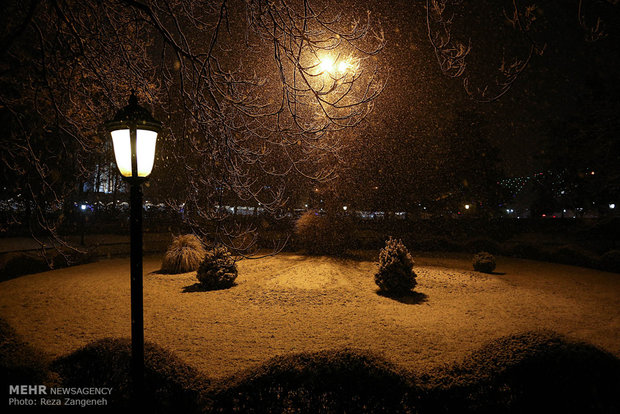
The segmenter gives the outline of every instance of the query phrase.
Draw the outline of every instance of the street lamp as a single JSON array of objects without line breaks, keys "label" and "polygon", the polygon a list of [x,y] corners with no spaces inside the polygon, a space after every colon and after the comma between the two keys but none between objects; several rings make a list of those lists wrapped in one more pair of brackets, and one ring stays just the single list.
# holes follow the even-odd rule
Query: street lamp
[{"label": "street lamp", "polygon": [[325,55],[317,59],[319,60],[315,65],[318,69],[320,74],[326,74],[334,80],[344,78],[348,74],[354,74],[356,71],[356,65],[353,59],[342,59],[339,55],[335,61],[330,55]]},{"label": "street lamp", "polygon": [[128,105],[117,112],[113,119],[105,124],[105,128],[109,134],[113,143],[115,158],[118,169],[123,178],[130,186],[130,269],[132,360],[131,367],[134,392],[134,401],[139,402],[143,395],[144,373],[144,344],[143,311],[142,220],[142,183],[147,180],[153,168],[157,136],[161,129],[161,123],[153,118],[149,111],[139,105],[133,90]]}]

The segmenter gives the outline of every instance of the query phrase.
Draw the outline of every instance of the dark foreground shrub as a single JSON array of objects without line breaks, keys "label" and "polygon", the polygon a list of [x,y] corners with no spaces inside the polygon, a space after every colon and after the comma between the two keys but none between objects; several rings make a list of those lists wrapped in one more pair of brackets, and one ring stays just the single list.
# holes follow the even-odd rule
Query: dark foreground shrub
[{"label": "dark foreground shrub", "polygon": [[[210,384],[208,379],[170,353],[154,345],[147,344],[145,351],[145,381],[147,397],[143,407],[144,412],[184,412],[303,413],[331,412],[336,413],[567,413],[620,413],[620,360],[611,354],[585,343],[571,341],[552,332],[537,331],[512,335],[492,341],[456,364],[413,375],[366,351],[333,350],[276,357],[260,366]],[[62,387],[113,387],[109,408],[120,410],[129,406],[130,388],[130,341],[125,339],[105,339],[91,344],[52,363],[51,368],[62,376]],[[45,383],[43,375],[32,382],[36,384]]]},{"label": "dark foreground shrub", "polygon": [[19,276],[28,274],[37,273],[49,270],[50,268],[48,264],[42,256],[35,253],[19,252],[12,252],[1,255],[0,259],[0,268],[1,280],[5,280]]},{"label": "dark foreground shrub", "polygon": [[473,266],[474,270],[485,273],[491,273],[495,270],[496,266],[496,262],[495,258],[492,254],[483,251],[476,254],[473,259]]},{"label": "dark foreground shrub", "polygon": [[430,389],[426,399],[421,403],[420,412],[481,413],[605,413],[620,412],[620,398],[617,392],[620,386],[620,360],[609,353],[586,343],[574,342],[547,330],[512,335],[495,340],[474,352],[461,363],[434,373],[426,386]]},{"label": "dark foreground shrub", "polygon": [[6,321],[0,318],[0,387],[2,387],[2,397],[7,396],[9,385],[46,385],[51,386],[56,385],[57,378],[48,370],[48,365],[51,360],[49,356],[29,345],[20,338],[12,327],[10,327]]},{"label": "dark foreground shrub", "polygon": [[348,248],[351,248],[353,230],[351,221],[347,218],[342,216],[328,215],[322,215],[315,211],[308,211],[301,215],[295,224],[295,245],[309,254],[322,255],[340,255],[345,253]]},{"label": "dark foreground shrub", "polygon": [[620,250],[611,250],[602,255],[600,261],[600,265],[603,270],[611,272],[620,273]]},{"label": "dark foreground shrub", "polygon": [[197,278],[203,288],[207,290],[225,289],[233,286],[238,273],[236,264],[233,257],[226,247],[220,246],[206,252],[203,262],[200,265],[197,272]]},{"label": "dark foreground shrub", "polygon": [[[66,356],[59,358],[52,363],[52,367],[61,377],[63,387],[113,387],[112,392],[108,401],[108,408],[126,408],[130,407],[131,389],[130,367],[131,355],[131,341],[127,339],[113,339],[109,338],[94,342]],[[203,393],[210,383],[205,377],[171,353],[153,344],[147,343],[145,347],[145,397],[143,412],[173,413],[182,412],[201,412],[204,406]]]},{"label": "dark foreground shrub", "polygon": [[214,411],[225,413],[235,412],[252,413],[392,413],[411,412],[407,409],[413,388],[409,378],[390,363],[370,353],[350,350],[341,350],[299,354],[275,358],[258,368],[241,373],[227,380],[213,395]]},{"label": "dark foreground shrub", "polygon": [[200,239],[196,236],[192,234],[188,234],[175,237],[165,254],[162,263],[161,270],[163,273],[174,274],[190,272],[197,270],[204,258],[205,254],[205,249]]},{"label": "dark foreground shrub", "polygon": [[0,256],[0,280],[6,280],[24,275],[43,272],[52,269],[57,269],[69,266],[83,264],[92,262],[96,260],[95,250],[76,251],[68,249],[61,251],[49,249],[45,253],[45,258],[42,254],[34,252],[8,252]]},{"label": "dark foreground shrub", "polygon": [[385,247],[380,251],[379,258],[379,269],[375,276],[375,282],[381,291],[391,294],[401,295],[411,291],[416,286],[416,275],[413,269],[414,262],[407,249],[401,241],[390,237],[386,242]]}]

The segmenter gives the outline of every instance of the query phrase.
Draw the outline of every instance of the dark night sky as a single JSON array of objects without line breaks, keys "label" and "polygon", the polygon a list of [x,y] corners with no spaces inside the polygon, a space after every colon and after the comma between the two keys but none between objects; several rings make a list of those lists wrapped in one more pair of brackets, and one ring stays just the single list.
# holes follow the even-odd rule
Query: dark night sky
[{"label": "dark night sky", "polygon": [[[540,168],[539,156],[544,147],[545,137],[549,131],[587,106],[597,105],[599,100],[611,99],[619,84],[620,61],[617,49],[618,33],[613,26],[618,20],[618,6],[608,8],[616,14],[606,13],[603,17],[608,37],[593,43],[586,42],[577,18],[577,1],[558,5],[553,2],[536,2],[539,6],[537,29],[533,36],[547,47],[542,56],[534,56],[527,68],[508,93],[498,101],[490,103],[478,103],[469,98],[463,89],[461,79],[449,79],[441,73],[427,36],[425,21],[425,2],[371,0],[363,4],[372,12],[371,16],[380,22],[385,32],[387,43],[384,53],[379,57],[390,66],[390,81],[369,120],[369,131],[380,135],[425,134],[424,131],[441,130],[448,124],[454,111],[476,111],[486,120],[486,131],[490,140],[500,149],[508,175],[526,175]],[[455,18],[453,32],[463,40],[470,38],[472,47],[467,72],[474,78],[498,67],[503,52],[509,56],[520,51],[519,36],[508,30],[500,2],[467,2],[468,12]],[[340,6],[346,8],[348,1],[339,1]],[[612,97],[604,97],[605,91]]]}]

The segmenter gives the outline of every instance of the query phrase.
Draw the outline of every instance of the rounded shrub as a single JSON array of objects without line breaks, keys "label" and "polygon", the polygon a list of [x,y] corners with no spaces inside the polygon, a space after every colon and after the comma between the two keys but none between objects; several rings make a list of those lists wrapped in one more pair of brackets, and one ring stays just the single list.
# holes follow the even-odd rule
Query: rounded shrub
[{"label": "rounded shrub", "polygon": [[496,267],[496,262],[495,257],[491,254],[487,252],[479,252],[474,256],[473,261],[473,266],[474,270],[485,273],[492,273]]},{"label": "rounded shrub", "polygon": [[611,250],[602,255],[600,261],[601,268],[606,271],[620,273],[620,250]]},{"label": "rounded shrub", "polygon": [[165,254],[162,263],[161,271],[164,273],[173,274],[184,273],[194,271],[199,267],[205,256],[205,249],[200,239],[196,236],[192,234],[188,234],[175,237]]},{"label": "rounded shrub", "polygon": [[413,269],[414,261],[402,241],[390,237],[386,242],[385,247],[380,251],[379,258],[379,269],[375,276],[375,282],[381,291],[392,294],[405,294],[415,287],[416,283],[416,275]]},{"label": "rounded shrub", "polygon": [[48,386],[58,386],[58,376],[49,370],[50,356],[29,344],[20,337],[16,332],[5,320],[0,318],[0,385],[6,394],[10,385],[19,384],[44,384]]},{"label": "rounded shrub", "polygon": [[338,349],[287,355],[275,357],[258,367],[241,372],[223,382],[223,385],[213,397],[213,412],[228,413],[238,412],[249,413],[397,413],[414,412],[414,382],[405,371],[379,356],[367,351],[347,349]]},{"label": "rounded shrub", "polygon": [[[112,391],[108,399],[109,408],[128,410],[131,404],[132,387],[131,378],[131,340],[124,338],[106,338],[91,343],[67,355],[59,357],[51,365],[51,369],[60,375],[63,387],[111,387]],[[205,375],[188,365],[171,352],[152,343],[146,342],[144,349],[144,387],[145,397],[141,407],[144,412],[161,413],[181,412],[186,413],[199,413],[204,412],[205,403],[204,394],[209,385],[209,380]]]},{"label": "rounded shrub", "polygon": [[344,253],[350,246],[352,242],[352,224],[346,217],[338,216],[322,215],[315,211],[311,210],[302,214],[295,224],[295,243],[297,247],[303,249],[309,254],[326,254],[339,255]]},{"label": "rounded shrub", "polygon": [[233,286],[238,273],[237,267],[234,259],[226,247],[220,246],[206,252],[204,259],[200,265],[197,272],[197,278],[202,288],[209,290],[225,289]]},{"label": "rounded shrub", "polygon": [[[619,412],[620,406],[617,391],[620,384],[620,361],[613,354],[583,342],[576,342],[550,331],[530,331],[502,337],[492,341],[465,357],[463,361],[450,366],[438,374],[434,380],[438,386],[431,391],[428,400],[417,406],[419,412],[434,412],[439,403],[445,412],[470,413],[544,413],[602,413]],[[451,384],[447,388],[442,384]]]},{"label": "rounded shrub", "polygon": [[44,258],[38,254],[26,252],[10,252],[0,256],[0,280],[7,280],[19,276],[47,271],[50,269]]}]

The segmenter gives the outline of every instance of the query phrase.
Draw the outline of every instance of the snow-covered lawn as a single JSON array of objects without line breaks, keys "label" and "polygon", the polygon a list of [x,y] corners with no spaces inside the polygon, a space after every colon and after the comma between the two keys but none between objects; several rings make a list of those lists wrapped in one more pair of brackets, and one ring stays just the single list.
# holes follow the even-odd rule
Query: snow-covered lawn
[{"label": "snow-covered lawn", "polygon": [[[414,370],[454,362],[492,339],[516,332],[544,328],[597,345],[620,357],[620,275],[576,267],[499,257],[496,275],[473,272],[467,255],[451,255],[447,257],[415,257],[418,282],[414,295],[399,300],[377,295],[373,277],[376,267],[372,261],[282,254],[275,257],[239,262],[238,285],[228,290],[205,292],[194,289],[195,273],[168,275],[154,273],[160,268],[160,257],[146,257],[144,262],[145,278],[145,338],[169,349],[210,376],[221,377],[281,354],[347,347],[367,349],[381,353],[391,361]],[[68,353],[89,342],[106,337],[130,336],[129,259],[115,259],[18,278],[0,283],[0,314],[19,334],[33,345],[55,356]]]}]

